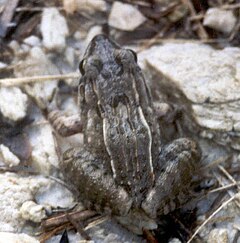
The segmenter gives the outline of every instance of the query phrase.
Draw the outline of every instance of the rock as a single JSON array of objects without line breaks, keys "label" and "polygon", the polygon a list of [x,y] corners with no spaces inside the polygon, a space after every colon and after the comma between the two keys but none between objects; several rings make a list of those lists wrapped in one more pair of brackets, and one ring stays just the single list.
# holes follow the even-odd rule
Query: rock
[{"label": "rock", "polygon": [[23,203],[20,209],[20,213],[23,219],[28,220],[29,220],[36,223],[40,223],[42,219],[44,219],[46,217],[46,213],[44,207],[41,205],[39,205],[32,201],[27,201]]},{"label": "rock", "polygon": [[9,148],[2,144],[0,146],[0,159],[2,156],[2,159],[5,164],[6,165],[11,167],[13,166],[17,166],[20,162],[19,158],[10,151]]},{"label": "rock", "polygon": [[1,112],[4,117],[13,121],[18,121],[22,119],[26,116],[27,112],[28,103],[28,99],[27,95],[22,92],[19,88],[15,87],[9,87],[11,88],[6,87],[2,87],[1,89],[0,87],[0,98],[1,96],[0,103],[0,110]]},{"label": "rock", "polygon": [[74,206],[75,202],[73,196],[73,194],[67,189],[61,185],[56,183],[48,186],[46,191],[46,188],[41,188],[35,196],[36,198],[36,202],[39,204],[52,207],[53,208],[70,208]]},{"label": "rock", "polygon": [[0,243],[39,243],[39,241],[34,238],[29,236],[26,234],[17,234],[5,232],[0,232]]},{"label": "rock", "polygon": [[107,9],[107,5],[105,1],[103,0],[65,0],[63,2],[64,9],[65,9],[67,13],[71,13],[70,14],[76,11],[86,11],[90,13],[94,13],[96,11],[106,11]]},{"label": "rock", "polygon": [[225,10],[218,8],[209,8],[204,16],[203,25],[208,27],[219,31],[224,33],[229,34],[233,29],[237,21],[237,19],[231,10]]},{"label": "rock", "polygon": [[23,176],[13,173],[6,172],[6,173],[0,175],[0,211],[3,212],[0,218],[0,231],[17,232],[21,232],[24,225],[26,225],[26,220],[30,220],[34,222],[39,222],[45,215],[44,208],[49,208],[50,205],[52,208],[57,207],[73,205],[73,195],[64,187],[58,183],[53,180],[48,179],[42,176]]},{"label": "rock", "polygon": [[[240,134],[240,115],[239,111],[240,103],[240,48],[226,48],[222,50],[215,50],[207,45],[188,43],[182,44],[171,43],[160,46],[153,47],[139,55],[139,60],[145,60],[150,67],[157,71],[159,78],[159,82],[162,90],[167,93],[180,104],[190,105],[192,110],[195,121],[203,128],[214,134],[214,141],[225,144],[228,143],[235,149],[240,149],[240,142],[238,138]],[[236,135],[228,134],[234,130]]]},{"label": "rock", "polygon": [[9,43],[9,47],[13,50],[14,54],[14,55],[18,54],[20,47],[19,43],[15,40],[13,40]]},{"label": "rock", "polygon": [[75,35],[73,35],[76,40],[82,40],[86,38],[86,33],[81,31],[77,31],[73,34]]},{"label": "rock", "polygon": [[[67,242],[71,243],[95,243],[95,242],[91,240],[92,241],[87,241],[82,238],[79,234],[72,231],[68,231],[67,234],[68,232],[68,237],[69,241]],[[55,235],[46,241],[48,242],[46,243],[58,243],[63,242],[63,243],[67,241],[65,241],[61,240],[62,234],[57,234],[59,235]]]},{"label": "rock", "polygon": [[121,30],[128,31],[132,31],[142,24],[146,21],[146,19],[138,9],[133,6],[129,4],[122,3],[118,1],[114,1],[108,20],[108,24],[113,27]]},{"label": "rock", "polygon": [[0,69],[3,69],[7,67],[8,65],[6,63],[0,62]]},{"label": "rock", "polygon": [[91,27],[89,31],[88,32],[87,37],[85,39],[85,47],[87,47],[89,43],[96,35],[101,34],[102,34],[102,27],[97,25],[92,27]]},{"label": "rock", "polygon": [[37,46],[41,46],[41,42],[39,38],[37,36],[31,35],[33,36],[30,36],[26,38],[25,38],[23,42],[28,45],[33,46],[31,47]]},{"label": "rock", "polygon": [[28,131],[32,148],[32,166],[36,171],[41,173],[47,175],[51,174],[54,169],[54,167],[58,168],[58,159],[57,154],[55,149],[55,145],[51,126],[47,124],[43,124],[43,125],[33,127]]},{"label": "rock", "polygon": [[184,17],[188,12],[188,7],[185,5],[184,4],[177,6],[173,11],[173,12],[168,15],[167,18],[173,23],[177,22],[178,21]]},{"label": "rock", "polygon": [[44,8],[42,15],[41,25],[40,28],[43,39],[43,44],[47,49],[61,52],[65,47],[66,45],[66,36],[68,36],[69,32],[66,20],[59,12],[57,8]]},{"label": "rock", "polygon": [[5,173],[0,175],[0,211],[4,213],[2,213],[0,219],[0,231],[16,232],[20,232],[26,220],[21,217],[20,208],[22,204],[26,201],[34,200],[34,196],[38,190],[42,187],[46,188],[51,181],[40,176],[36,176],[22,177],[14,173]]},{"label": "rock", "polygon": [[72,67],[74,66],[74,61],[75,57],[74,53],[75,53],[73,48],[71,47],[67,47],[65,51],[65,58],[69,65]]},{"label": "rock", "polygon": [[31,49],[29,45],[25,44],[22,44],[20,47],[21,52],[24,53],[28,53],[30,50]]},{"label": "rock", "polygon": [[213,229],[209,234],[208,240],[207,243],[227,243],[229,242],[228,237],[228,233],[227,229],[223,229],[219,228],[220,229]]},{"label": "rock", "polygon": [[[14,73],[16,77],[27,77],[36,76],[51,75],[55,75],[59,74],[59,70],[48,58],[42,50],[42,49],[38,47],[33,47],[27,57],[23,60],[19,61],[14,69]],[[26,92],[37,102],[38,106],[42,108],[42,109],[46,108],[48,101],[52,98],[52,94],[57,84],[57,80],[55,81],[47,81],[39,83],[37,82],[33,84],[25,85],[24,87]]]},{"label": "rock", "polygon": [[181,242],[178,238],[174,238],[170,240],[169,243],[181,243]]}]

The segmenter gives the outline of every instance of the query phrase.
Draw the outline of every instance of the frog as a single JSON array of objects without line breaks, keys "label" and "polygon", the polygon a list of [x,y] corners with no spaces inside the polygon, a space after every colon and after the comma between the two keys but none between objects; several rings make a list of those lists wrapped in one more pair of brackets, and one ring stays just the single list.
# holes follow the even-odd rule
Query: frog
[{"label": "frog", "polygon": [[71,135],[77,133],[83,133],[83,145],[75,148],[71,148],[64,152],[60,167],[66,181],[76,189],[86,207],[110,213],[120,219],[131,218],[126,224],[139,224],[134,230],[141,235],[144,221],[149,223],[144,224],[145,228],[157,227],[154,223],[159,216],[166,215],[180,207],[190,199],[189,186],[193,176],[197,171],[201,162],[201,151],[198,144],[190,138],[179,138],[167,144],[163,144],[159,125],[151,92],[139,66],[136,53],[130,49],[123,48],[107,36],[102,34],[94,37],[89,44],[79,66],[81,76],[78,86],[78,95],[79,113],[65,124],[62,115],[55,111],[50,113],[49,118],[54,128],[64,136]]}]

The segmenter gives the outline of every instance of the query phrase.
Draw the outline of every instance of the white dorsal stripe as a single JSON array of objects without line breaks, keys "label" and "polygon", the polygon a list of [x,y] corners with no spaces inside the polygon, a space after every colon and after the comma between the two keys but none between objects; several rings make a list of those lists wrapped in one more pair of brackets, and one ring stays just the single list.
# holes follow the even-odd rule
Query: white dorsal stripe
[{"label": "white dorsal stripe", "polygon": [[143,124],[146,128],[148,133],[149,139],[150,139],[148,148],[149,152],[149,162],[151,171],[153,174],[153,170],[152,155],[151,151],[152,149],[152,137],[150,128],[146,120],[141,107],[139,105],[138,109],[140,117],[141,120]]},{"label": "white dorsal stripe", "polygon": [[[107,147],[107,142],[106,138],[107,140],[107,135],[106,122],[106,118],[104,118],[103,121],[103,137],[105,146],[108,154],[109,154],[110,158],[113,158],[112,157],[111,150],[110,152],[108,145]],[[112,171],[113,174],[113,177],[116,178],[116,168],[115,168],[113,160],[111,159],[111,164],[110,162]]]}]

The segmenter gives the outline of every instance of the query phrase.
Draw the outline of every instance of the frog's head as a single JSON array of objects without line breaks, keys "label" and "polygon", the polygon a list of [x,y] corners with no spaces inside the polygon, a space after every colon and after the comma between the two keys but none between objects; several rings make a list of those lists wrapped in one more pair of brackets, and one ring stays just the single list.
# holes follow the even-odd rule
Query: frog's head
[{"label": "frog's head", "polygon": [[96,35],[89,44],[84,55],[83,59],[80,63],[80,71],[83,76],[80,82],[91,82],[94,92],[98,98],[99,103],[104,107],[112,105],[112,100],[117,100],[121,101],[120,97],[126,96],[127,90],[131,91],[132,87],[132,77],[128,78],[133,72],[133,70],[139,69],[137,62],[137,57],[135,53],[131,50],[122,48],[117,44],[106,36],[104,35]]}]

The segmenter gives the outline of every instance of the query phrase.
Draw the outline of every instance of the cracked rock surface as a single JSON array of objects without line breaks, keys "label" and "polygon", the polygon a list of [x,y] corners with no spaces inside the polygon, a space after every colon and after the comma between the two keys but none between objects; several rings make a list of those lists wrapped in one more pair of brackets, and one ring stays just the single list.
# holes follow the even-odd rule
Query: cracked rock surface
[{"label": "cracked rock surface", "polygon": [[[145,61],[145,66],[147,63],[149,70],[154,70],[158,73],[160,88],[162,87],[165,91],[172,90],[176,91],[171,96],[184,96],[185,102],[190,105],[192,114],[194,121],[214,139],[223,144],[229,144],[235,149],[240,150],[240,143],[236,137],[240,135],[240,115],[239,111],[240,103],[240,52],[239,48],[226,48],[222,50],[216,50],[207,45],[201,44],[186,43],[182,44],[171,43],[160,46],[156,46],[145,51],[140,54],[140,60]],[[231,134],[232,130],[236,133]],[[177,99],[182,102],[183,99]]]}]

